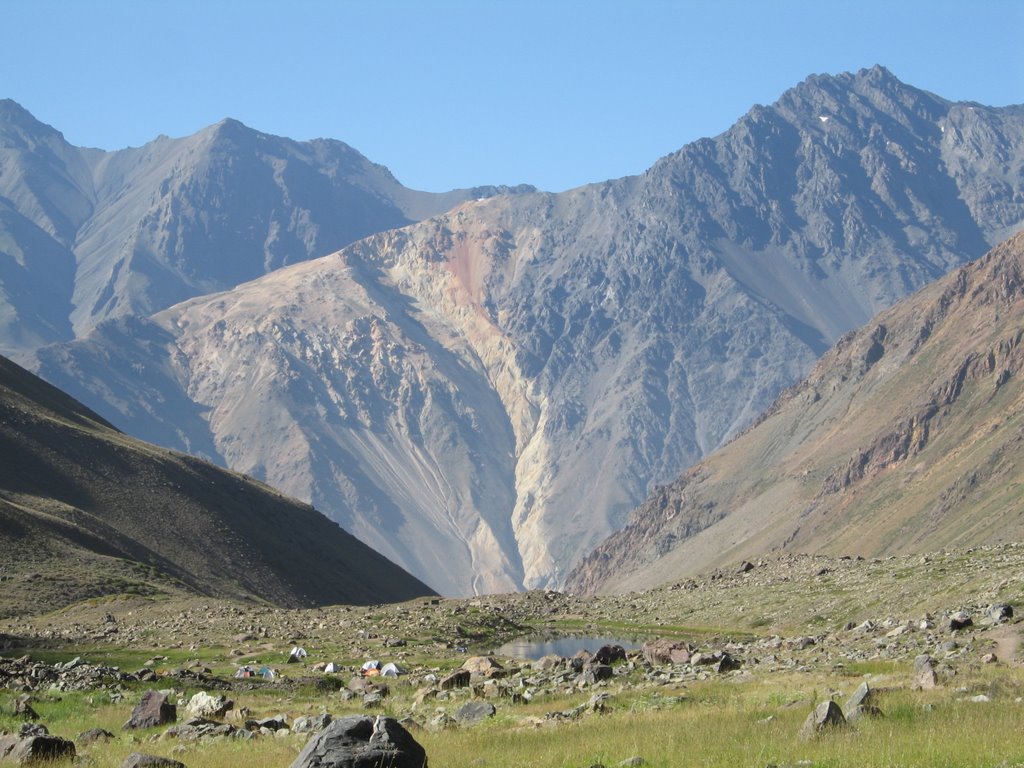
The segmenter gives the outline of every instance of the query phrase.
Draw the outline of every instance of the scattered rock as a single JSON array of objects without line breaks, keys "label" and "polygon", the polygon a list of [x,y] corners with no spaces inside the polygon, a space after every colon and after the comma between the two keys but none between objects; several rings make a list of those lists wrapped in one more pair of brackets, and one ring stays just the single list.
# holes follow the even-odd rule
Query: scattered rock
[{"label": "scattered rock", "polygon": [[667,638],[661,638],[644,643],[641,650],[642,656],[647,663],[653,665],[670,664],[685,664],[691,661],[691,651],[687,644],[681,641]]},{"label": "scattered rock", "polygon": [[38,714],[31,705],[31,696],[28,694],[22,694],[15,699],[14,703],[13,712],[18,719],[36,720],[40,719]]},{"label": "scattered rock", "polygon": [[589,660],[589,664],[609,665],[618,661],[626,661],[626,650],[620,645],[603,645]]},{"label": "scattered rock", "polygon": [[487,678],[504,676],[504,668],[494,658],[490,657],[477,656],[468,658],[462,666],[463,670],[469,671],[472,677],[483,677]]},{"label": "scattered rock", "polygon": [[298,733],[303,733],[319,731],[327,727],[332,721],[332,715],[325,713],[317,715],[305,716],[296,718],[292,726],[291,731]]},{"label": "scattered rock", "polygon": [[1013,609],[1009,604],[995,604],[990,606],[987,612],[987,618],[993,623],[998,624],[1013,618],[1014,614]]},{"label": "scattered rock", "polygon": [[969,613],[961,610],[952,614],[949,619],[949,629],[952,631],[957,631],[972,626],[973,622]]},{"label": "scattered rock", "polygon": [[23,765],[64,760],[71,760],[75,758],[76,752],[74,744],[69,740],[44,733],[40,735],[14,735],[0,736],[0,761]]},{"label": "scattered rock", "polygon": [[185,764],[175,760],[159,756],[139,752],[135,752],[127,756],[120,765],[120,768],[187,768]]},{"label": "scattered rock", "polygon": [[367,768],[384,764],[390,768],[427,768],[427,755],[422,747],[405,728],[390,716],[373,718],[355,715],[337,719],[310,740],[295,761],[291,764],[291,768]]},{"label": "scattered rock", "polygon": [[78,735],[76,742],[82,746],[87,746],[96,743],[109,741],[114,738],[114,734],[102,728],[93,728]]},{"label": "scattered rock", "polygon": [[471,674],[470,670],[464,668],[454,671],[440,680],[439,684],[440,690],[450,690],[458,688],[464,688],[470,686]]},{"label": "scattered rock", "polygon": [[938,683],[934,662],[930,656],[926,654],[922,654],[915,658],[913,668],[913,680],[911,686],[912,690],[927,690],[934,689]]},{"label": "scattered rock", "polygon": [[234,706],[234,702],[221,695],[213,696],[203,691],[194,695],[186,705],[185,714],[186,718],[203,718],[222,719]]},{"label": "scattered rock", "polygon": [[829,700],[821,703],[809,714],[800,732],[800,736],[805,739],[810,739],[828,729],[838,728],[846,725],[846,719],[839,705],[833,701]]},{"label": "scattered rock", "polygon": [[476,724],[496,715],[496,709],[492,703],[480,701],[470,701],[460,707],[454,714],[454,718],[460,725],[467,726]]},{"label": "scattered rock", "polygon": [[155,690],[149,690],[144,693],[140,702],[133,710],[130,719],[124,724],[123,729],[133,729],[148,728],[175,722],[177,718],[176,706],[168,701],[168,695]]}]

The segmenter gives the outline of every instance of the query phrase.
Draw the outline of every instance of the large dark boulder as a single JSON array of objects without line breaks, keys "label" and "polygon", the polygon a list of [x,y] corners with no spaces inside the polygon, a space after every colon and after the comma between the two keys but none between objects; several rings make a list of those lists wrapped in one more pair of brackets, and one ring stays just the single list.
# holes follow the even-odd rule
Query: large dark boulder
[{"label": "large dark boulder", "polygon": [[0,762],[11,763],[19,765],[26,765],[38,763],[49,763],[65,760],[73,760],[77,754],[74,743],[69,740],[47,734],[40,735],[20,736],[12,735],[0,737]]},{"label": "large dark boulder", "polygon": [[123,729],[137,729],[154,727],[176,722],[177,717],[176,706],[168,701],[167,695],[154,690],[149,690],[144,693],[140,702],[134,709],[129,720],[124,724]]},{"label": "large dark boulder", "polygon": [[120,765],[119,768],[187,768],[186,765],[178,761],[160,756],[136,752],[128,755]]},{"label": "large dark boulder", "polygon": [[290,768],[427,768],[427,757],[424,749],[396,719],[381,716],[375,718],[356,715],[337,719],[310,740]]}]

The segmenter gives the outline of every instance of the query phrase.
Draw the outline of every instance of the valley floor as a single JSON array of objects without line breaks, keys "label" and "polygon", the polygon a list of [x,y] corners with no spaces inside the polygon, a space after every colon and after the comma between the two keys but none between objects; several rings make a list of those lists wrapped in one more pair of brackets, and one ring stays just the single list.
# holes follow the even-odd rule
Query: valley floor
[{"label": "valley floor", "polygon": [[[320,714],[386,714],[401,719],[424,747],[432,766],[777,766],[988,766],[1024,764],[1018,726],[1024,713],[1024,672],[1017,660],[1021,623],[1004,608],[1024,605],[1024,546],[1008,545],[901,558],[863,560],[787,555],[630,595],[585,597],[539,592],[461,600],[423,599],[401,604],[286,611],[265,606],[169,596],[96,598],[47,615],[0,621],[0,729],[17,732],[23,720],[12,711],[23,694],[52,733],[71,739],[90,728],[105,728],[113,738],[76,749],[94,766],[119,766],[130,752],[166,755],[191,766],[288,766],[295,760]],[[507,639],[537,634],[670,638],[679,652],[675,660],[635,650],[607,666],[584,658],[531,661],[491,655]],[[120,729],[147,689],[168,689],[179,703],[177,736],[165,726],[135,732]],[[247,737],[203,737],[201,728],[183,729],[184,703],[203,690],[234,700],[218,733],[246,731]],[[853,715],[849,698],[863,682],[871,689],[870,707],[851,725],[801,738],[803,722],[817,705],[830,699]],[[396,678],[362,678],[359,670],[369,660],[398,663],[408,673]],[[241,665],[276,670],[274,680],[235,678]],[[297,664],[285,663],[294,645],[310,654]],[[448,676],[466,666],[471,679],[452,682]],[[336,674],[321,671],[328,661],[339,665]]]}]

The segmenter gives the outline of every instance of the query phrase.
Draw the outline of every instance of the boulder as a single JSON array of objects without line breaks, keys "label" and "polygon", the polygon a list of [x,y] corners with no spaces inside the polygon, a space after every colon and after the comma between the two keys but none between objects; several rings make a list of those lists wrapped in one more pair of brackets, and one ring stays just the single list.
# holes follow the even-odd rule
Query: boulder
[{"label": "boulder", "polygon": [[319,731],[327,727],[331,722],[333,718],[331,714],[323,713],[318,715],[304,716],[296,718],[292,726],[292,731],[298,733],[303,733]]},{"label": "boulder", "polygon": [[626,650],[620,645],[604,645],[588,660],[590,664],[609,665],[617,661],[626,661]]},{"label": "boulder", "polygon": [[926,654],[922,654],[915,658],[913,666],[913,680],[911,686],[912,690],[927,690],[934,689],[938,683],[934,662],[930,656]]},{"label": "boulder", "polygon": [[973,625],[973,622],[970,614],[962,610],[952,614],[949,619],[949,628],[952,632],[969,627]]},{"label": "boulder", "polygon": [[687,644],[681,641],[667,638],[660,638],[655,640],[644,643],[641,650],[644,659],[651,665],[672,664],[682,664],[689,663],[691,659],[691,652]]},{"label": "boulder", "polygon": [[496,715],[496,707],[488,702],[478,701],[470,701],[460,707],[454,714],[455,720],[461,725],[474,725]]},{"label": "boulder", "polygon": [[75,744],[69,740],[47,734],[30,736],[10,735],[0,737],[0,762],[8,762],[20,765],[26,765],[44,762],[53,762],[63,760],[73,760],[76,756]]},{"label": "boulder", "polygon": [[502,677],[504,674],[504,668],[492,657],[477,656],[468,658],[462,666],[463,670],[469,671],[472,677]]},{"label": "boulder", "polygon": [[149,690],[144,693],[140,702],[133,710],[130,719],[124,724],[123,729],[135,729],[155,727],[175,722],[177,718],[176,706],[168,701],[167,695],[155,690]]},{"label": "boulder", "polygon": [[120,764],[120,768],[187,768],[186,765],[178,761],[160,756],[136,752],[127,756]]},{"label": "boulder", "polygon": [[22,694],[15,699],[14,703],[13,712],[15,716],[20,719],[33,720],[39,720],[39,715],[31,705],[31,698],[29,694]]},{"label": "boulder", "polygon": [[846,725],[846,719],[839,705],[830,699],[819,704],[808,716],[800,732],[800,736],[805,739],[812,738],[826,730],[842,727]]},{"label": "boulder", "polygon": [[234,702],[222,695],[212,696],[203,691],[196,694],[191,698],[186,706],[185,714],[186,718],[199,718],[222,719],[234,706]]},{"label": "boulder", "polygon": [[412,735],[393,718],[383,716],[374,718],[356,715],[337,719],[310,740],[290,768],[371,768],[375,766],[387,766],[391,768],[427,768],[427,757],[425,751]]},{"label": "boulder", "polygon": [[455,671],[449,674],[440,680],[439,684],[440,690],[448,690],[469,687],[472,673],[468,670],[463,668]]},{"label": "boulder", "polygon": [[109,741],[114,738],[114,734],[102,728],[94,728],[80,733],[76,739],[77,743],[82,746],[87,746],[96,743]]},{"label": "boulder", "polygon": [[987,613],[987,617],[990,622],[998,624],[1013,618],[1014,614],[1013,609],[1009,604],[996,604],[989,607]]}]

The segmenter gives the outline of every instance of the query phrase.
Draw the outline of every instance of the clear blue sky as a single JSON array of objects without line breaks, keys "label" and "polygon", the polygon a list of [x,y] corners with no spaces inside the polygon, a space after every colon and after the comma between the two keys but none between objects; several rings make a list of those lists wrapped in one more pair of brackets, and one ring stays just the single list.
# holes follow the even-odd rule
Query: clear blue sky
[{"label": "clear blue sky", "polygon": [[343,140],[392,171],[406,186],[434,191],[488,183],[531,183],[551,191],[642,171],[660,157],[700,137],[719,134],[756,103],[769,103],[811,73],[839,73],[882,63],[904,81],[948,98],[1000,105],[1024,102],[1024,0],[719,0],[704,2],[645,0],[378,0],[355,2],[316,0],[0,0],[0,97],[13,98],[76,144],[111,149],[140,145],[162,134],[181,137],[228,116],[262,131],[299,139],[327,137]]}]

